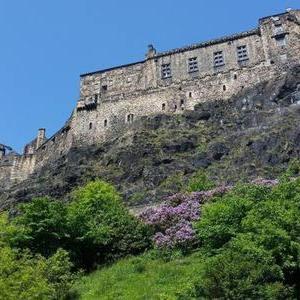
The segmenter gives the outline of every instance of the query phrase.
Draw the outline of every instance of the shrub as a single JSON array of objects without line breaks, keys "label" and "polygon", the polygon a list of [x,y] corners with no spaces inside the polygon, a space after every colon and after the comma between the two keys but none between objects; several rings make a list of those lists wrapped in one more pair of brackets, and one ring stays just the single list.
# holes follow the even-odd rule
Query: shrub
[{"label": "shrub", "polygon": [[300,268],[299,263],[300,243],[299,239],[300,233],[300,208],[299,203],[300,179],[289,181],[285,180],[274,188],[248,185],[240,186],[220,200],[214,203],[207,204],[203,210],[202,217],[196,224],[198,235],[211,257],[207,259],[203,274],[197,286],[199,297],[210,298],[241,299],[298,299],[300,295]]},{"label": "shrub", "polygon": [[48,198],[35,198],[30,202],[20,206],[20,214],[13,220],[12,224],[18,229],[16,235],[11,237],[11,241],[12,245],[21,248],[29,248],[34,253],[39,253],[46,257],[52,255],[60,247],[64,247],[67,239],[66,214],[67,212],[65,204],[62,202],[52,200]]},{"label": "shrub", "polygon": [[286,299],[289,294],[289,290],[283,285],[283,275],[279,266],[275,263],[274,259],[270,253],[261,247],[257,246],[253,241],[243,237],[239,237],[230,243],[229,247],[217,255],[206,260],[204,267],[204,274],[197,288],[199,297],[203,297],[206,299]]},{"label": "shrub", "polygon": [[33,258],[27,253],[22,254],[13,250],[7,246],[0,247],[0,300],[11,300],[20,299],[37,300],[50,299],[54,291],[44,275],[45,267],[45,261],[42,259]]},{"label": "shrub", "polygon": [[241,223],[243,219],[252,208],[255,202],[265,198],[268,193],[270,193],[270,188],[265,186],[253,185],[239,185],[234,190],[215,202],[206,204],[202,209],[202,213],[201,220],[194,225],[199,239],[203,246],[209,251],[214,251],[222,247],[240,232],[241,228]]},{"label": "shrub", "polygon": [[204,191],[212,189],[215,187],[215,184],[209,179],[204,171],[200,169],[191,177],[188,183],[187,191],[191,192],[198,191]]},{"label": "shrub", "polygon": [[119,195],[111,184],[100,181],[88,183],[85,187],[77,189],[73,194],[72,201],[68,207],[68,211],[67,215],[68,221],[68,226],[71,237],[71,245],[70,249],[76,259],[76,263],[85,267],[90,268],[97,263],[103,263],[128,254],[135,254],[147,248],[149,244],[149,231],[147,226],[143,224],[137,219],[129,213],[122,203]]},{"label": "shrub", "polygon": [[192,222],[198,220],[200,217],[200,204],[217,195],[222,195],[233,187],[229,186],[222,186],[212,190],[199,192],[187,193],[179,193],[172,196],[168,197],[166,203],[155,208],[151,208],[147,209],[141,213],[140,218],[146,223],[152,226],[155,233],[153,239],[157,248],[179,248],[182,250],[187,250],[193,247],[196,240],[195,230],[192,227]]}]

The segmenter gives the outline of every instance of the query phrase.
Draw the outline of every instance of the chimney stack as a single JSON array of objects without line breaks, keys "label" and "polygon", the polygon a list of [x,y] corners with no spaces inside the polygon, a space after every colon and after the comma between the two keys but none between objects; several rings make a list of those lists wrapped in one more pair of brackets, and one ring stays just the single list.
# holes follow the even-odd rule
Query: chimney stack
[{"label": "chimney stack", "polygon": [[36,149],[38,149],[44,142],[46,138],[45,133],[46,132],[45,128],[40,128],[38,131],[37,139],[36,144]]}]

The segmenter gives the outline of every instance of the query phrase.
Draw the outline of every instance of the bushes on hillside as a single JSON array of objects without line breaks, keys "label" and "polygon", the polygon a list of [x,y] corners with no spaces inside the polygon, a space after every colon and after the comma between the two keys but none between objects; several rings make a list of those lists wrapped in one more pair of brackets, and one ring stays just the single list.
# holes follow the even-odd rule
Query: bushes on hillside
[{"label": "bushes on hillside", "polygon": [[90,183],[83,188],[76,190],[73,195],[73,199],[67,210],[67,219],[70,236],[72,251],[80,264],[87,267],[91,267],[96,263],[104,263],[128,254],[136,254],[146,249],[149,245],[149,231],[147,226],[130,214],[121,201],[120,197],[114,188],[110,185],[100,181]]},{"label": "bushes on hillside", "polygon": [[274,188],[248,185],[239,187],[218,201],[204,206],[202,210],[202,216],[195,226],[200,243],[208,258],[205,263],[203,276],[199,281],[198,291],[199,297],[214,298],[237,299],[294,299],[299,297],[300,287],[299,283],[300,275],[299,255],[300,251],[300,223],[299,219],[300,211],[300,179],[292,181],[285,181]]},{"label": "bushes on hillside", "polygon": [[[69,251],[72,259],[76,266],[88,269],[96,265],[108,262],[128,254],[135,254],[147,248],[149,244],[149,228],[136,218],[132,216],[122,203],[120,196],[110,184],[100,181],[96,181],[88,184],[84,187],[78,189],[73,192],[70,203],[66,203],[45,198],[37,198],[28,203],[24,204],[20,207],[20,214],[11,221],[8,227],[5,225],[4,235],[10,246],[21,249],[29,249],[32,253],[39,254],[48,257],[54,254],[58,248],[63,248]],[[3,219],[2,223],[9,223]]]},{"label": "bushes on hillside", "polygon": [[59,250],[51,257],[48,260],[41,256],[33,256],[28,252],[14,250],[7,246],[0,246],[0,299],[5,300],[26,299],[30,300],[53,299],[62,299],[66,296],[76,277],[71,271],[72,265],[69,260],[67,252],[61,249]]}]

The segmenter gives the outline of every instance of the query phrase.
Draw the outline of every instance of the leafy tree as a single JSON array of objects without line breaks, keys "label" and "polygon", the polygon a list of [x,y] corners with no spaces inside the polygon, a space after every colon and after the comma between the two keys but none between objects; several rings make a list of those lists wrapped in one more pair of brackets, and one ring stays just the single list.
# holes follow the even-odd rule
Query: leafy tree
[{"label": "leafy tree", "polygon": [[204,274],[197,288],[199,297],[203,297],[207,299],[285,299],[291,295],[291,291],[283,285],[283,275],[279,266],[275,263],[274,259],[270,253],[262,247],[260,247],[254,242],[246,236],[240,236],[235,239],[220,253],[206,260],[204,267]]},{"label": "leafy tree", "polygon": [[19,229],[18,232],[14,238],[13,244],[20,248],[29,248],[34,253],[39,253],[45,256],[48,256],[52,254],[59,248],[65,245],[67,236],[66,215],[67,214],[66,205],[62,202],[52,200],[48,198],[35,198],[30,202],[20,206],[20,214],[13,220],[13,224]]},{"label": "leafy tree", "polygon": [[117,258],[127,254],[135,254],[145,249],[149,244],[149,238],[148,227],[143,224],[128,212],[122,203],[119,195],[116,191],[113,186],[102,181],[96,181],[88,184],[84,187],[78,189],[74,192],[72,201],[68,207],[68,226],[71,236],[72,253],[78,259],[77,264],[90,268],[97,263],[103,263]]},{"label": "leafy tree", "polygon": [[300,297],[300,266],[299,262],[300,252],[300,223],[299,219],[300,211],[300,180],[285,181],[272,189],[262,189],[256,186],[240,186],[223,198],[215,202],[205,205],[201,220],[195,224],[199,238],[202,242],[204,247],[210,256],[205,263],[204,271],[198,285],[198,292],[201,297],[233,299],[294,299]]},{"label": "leafy tree", "polygon": [[27,253],[20,254],[7,246],[3,247],[0,247],[0,299],[5,300],[26,299],[31,300],[50,299],[52,294],[54,291],[48,282],[46,277],[44,276],[45,268],[45,264],[44,260],[34,259]]}]

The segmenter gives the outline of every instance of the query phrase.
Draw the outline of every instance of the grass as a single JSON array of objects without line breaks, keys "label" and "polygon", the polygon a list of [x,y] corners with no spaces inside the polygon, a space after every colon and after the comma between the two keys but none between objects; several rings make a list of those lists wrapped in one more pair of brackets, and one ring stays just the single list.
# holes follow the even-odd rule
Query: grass
[{"label": "grass", "polygon": [[107,300],[155,300],[196,299],[193,297],[194,291],[194,286],[193,281],[199,278],[203,259],[200,253],[198,252],[191,255],[182,257],[175,258],[167,262],[161,259],[151,257],[149,253],[141,256],[128,258],[119,261],[111,266],[106,267],[80,279],[76,284],[74,288],[75,292],[79,294],[79,299],[88,300],[100,299]]}]

